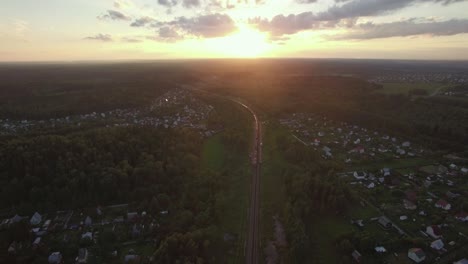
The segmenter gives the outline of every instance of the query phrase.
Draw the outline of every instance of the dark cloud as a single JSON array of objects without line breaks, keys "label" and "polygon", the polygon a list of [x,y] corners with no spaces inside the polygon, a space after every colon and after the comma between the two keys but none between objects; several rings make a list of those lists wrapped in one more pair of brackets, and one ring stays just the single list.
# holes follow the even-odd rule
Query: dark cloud
[{"label": "dark cloud", "polygon": [[183,0],[183,6],[187,8],[197,7],[201,5],[200,0]]},{"label": "dark cloud", "polygon": [[278,15],[269,20],[258,18],[251,19],[248,23],[253,24],[260,30],[270,32],[272,36],[277,36],[297,33],[298,31],[312,29],[317,27],[320,25],[320,21],[317,20],[315,15],[311,12],[305,12],[300,14],[294,15],[293,14],[286,16],[282,15]]},{"label": "dark cloud", "polygon": [[395,37],[403,37],[419,35],[446,36],[468,33],[468,19],[460,20],[454,19],[446,21],[436,22],[419,22],[415,19],[411,19],[409,20],[381,24],[367,23],[358,25],[357,28],[349,33],[332,37],[332,39],[338,40],[349,39],[373,39]]},{"label": "dark cloud", "polygon": [[130,24],[130,26],[135,27],[142,27],[152,23],[156,22],[156,20],[150,17],[148,17],[146,16],[135,20],[135,21]]},{"label": "dark cloud", "polygon": [[158,0],[158,4],[168,7],[171,7],[177,5],[178,1],[177,3],[177,0]]},{"label": "dark cloud", "polygon": [[309,4],[317,2],[317,0],[296,0],[297,3],[304,4]]},{"label": "dark cloud", "polygon": [[98,19],[103,20],[108,20],[106,19],[115,20],[131,20],[131,18],[130,17],[126,15],[121,12],[114,10],[107,10],[107,13],[106,13],[102,15],[98,16]]},{"label": "dark cloud", "polygon": [[106,42],[110,42],[113,41],[112,36],[108,34],[100,34],[102,33],[98,34],[97,35],[84,38],[86,40],[94,40]]}]

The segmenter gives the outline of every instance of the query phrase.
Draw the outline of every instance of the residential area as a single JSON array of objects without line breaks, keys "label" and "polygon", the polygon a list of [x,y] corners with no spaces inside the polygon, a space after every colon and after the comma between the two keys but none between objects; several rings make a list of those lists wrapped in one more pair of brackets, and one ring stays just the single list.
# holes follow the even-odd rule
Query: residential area
[{"label": "residential area", "polygon": [[213,107],[198,99],[185,89],[172,89],[154,100],[150,106],[146,107],[131,109],[117,109],[106,112],[98,113],[94,112],[75,116],[67,116],[59,118],[51,118],[47,120],[20,120],[0,119],[0,135],[12,135],[43,131],[54,129],[58,130],[62,128],[66,128],[72,126],[76,127],[109,126],[146,126],[166,128],[177,127],[189,127],[197,130],[204,135],[210,135],[214,132],[206,128],[206,120],[213,109]]},{"label": "residential area", "polygon": [[[114,259],[114,263],[148,263],[154,250],[154,246],[160,233],[163,232],[169,221],[169,211],[161,211],[149,213],[137,209],[127,204],[122,204],[102,207],[88,208],[81,210],[73,210],[44,213],[37,212],[30,216],[15,215],[9,218],[2,219],[0,227],[3,231],[2,234],[11,234],[19,239],[6,246],[8,250],[0,254],[0,263],[6,263],[10,260],[26,261],[33,258],[37,259],[42,263],[56,264],[61,263],[98,263],[102,257]],[[31,243],[17,242],[24,241],[28,236]]]},{"label": "residential area", "polygon": [[[468,252],[468,183],[468,160],[440,151],[431,150],[406,138],[399,137],[344,122],[337,122],[315,114],[296,113],[281,118],[279,122],[289,130],[295,139],[320,154],[322,159],[335,161],[343,164],[343,172],[337,173],[339,177],[353,188],[360,197],[360,206],[350,211],[349,223],[361,238],[373,248],[373,252],[353,252],[352,257],[357,263],[454,263],[449,261]],[[462,257],[459,263],[467,263]]]}]

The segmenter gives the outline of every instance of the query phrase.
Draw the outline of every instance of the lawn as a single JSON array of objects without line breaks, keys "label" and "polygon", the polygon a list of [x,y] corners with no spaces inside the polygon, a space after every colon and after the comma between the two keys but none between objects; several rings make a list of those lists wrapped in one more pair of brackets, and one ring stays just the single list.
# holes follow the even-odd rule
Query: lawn
[{"label": "lawn", "polygon": [[407,95],[411,90],[416,89],[422,89],[427,91],[428,95],[431,95],[439,89],[443,89],[449,87],[449,86],[445,84],[435,83],[383,83],[383,88],[377,91],[380,93],[389,94],[402,94]]}]

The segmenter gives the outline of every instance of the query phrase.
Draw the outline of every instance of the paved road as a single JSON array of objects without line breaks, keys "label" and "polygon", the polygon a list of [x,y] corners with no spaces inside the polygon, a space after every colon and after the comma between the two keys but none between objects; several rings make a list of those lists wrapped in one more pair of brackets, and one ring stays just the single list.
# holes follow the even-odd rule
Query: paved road
[{"label": "paved road", "polygon": [[255,124],[254,125],[255,130],[254,133],[254,145],[252,155],[252,160],[253,172],[251,186],[251,199],[249,211],[249,227],[246,245],[246,264],[255,264],[259,263],[259,206],[260,178],[261,170],[262,150],[261,125],[255,112],[248,106],[239,101],[235,101],[248,110],[253,115]]}]

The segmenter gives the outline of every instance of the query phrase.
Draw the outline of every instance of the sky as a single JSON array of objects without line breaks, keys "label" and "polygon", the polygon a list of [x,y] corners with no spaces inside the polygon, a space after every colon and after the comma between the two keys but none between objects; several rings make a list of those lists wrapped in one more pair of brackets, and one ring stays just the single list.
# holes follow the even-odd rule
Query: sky
[{"label": "sky", "polygon": [[468,0],[65,0],[0,0],[0,61],[69,61],[92,60],[139,60],[248,57],[299,58],[365,58],[388,59],[455,60],[468,60]]}]

